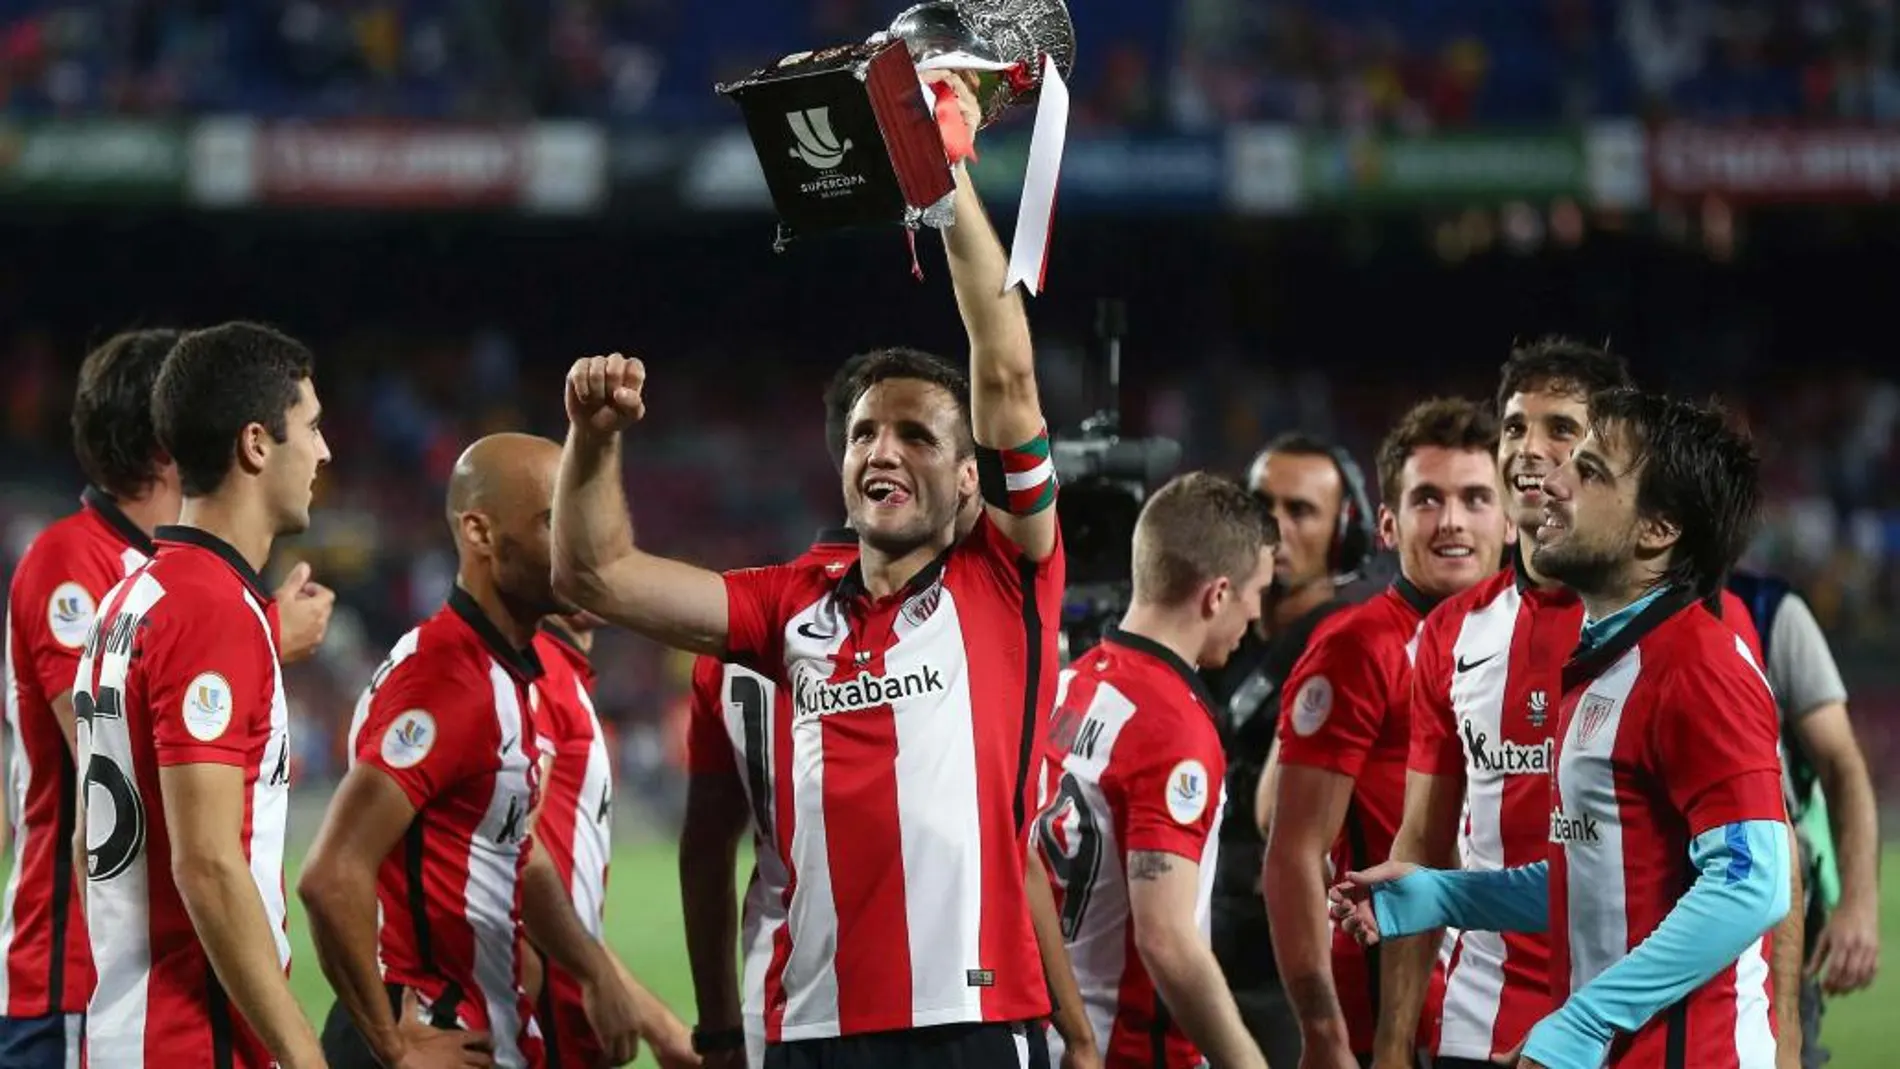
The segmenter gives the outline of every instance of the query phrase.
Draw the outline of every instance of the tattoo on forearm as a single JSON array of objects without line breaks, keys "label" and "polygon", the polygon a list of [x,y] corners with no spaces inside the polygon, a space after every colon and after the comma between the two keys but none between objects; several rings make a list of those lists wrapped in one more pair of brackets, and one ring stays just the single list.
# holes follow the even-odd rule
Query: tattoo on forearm
[{"label": "tattoo on forearm", "polygon": [[1335,989],[1328,976],[1309,975],[1296,978],[1287,985],[1287,992],[1299,1019],[1303,1021],[1317,1021],[1338,1018],[1343,1016]]},{"label": "tattoo on forearm", "polygon": [[1152,881],[1172,870],[1171,856],[1165,853],[1153,851],[1134,851],[1129,856],[1128,879],[1132,880]]}]

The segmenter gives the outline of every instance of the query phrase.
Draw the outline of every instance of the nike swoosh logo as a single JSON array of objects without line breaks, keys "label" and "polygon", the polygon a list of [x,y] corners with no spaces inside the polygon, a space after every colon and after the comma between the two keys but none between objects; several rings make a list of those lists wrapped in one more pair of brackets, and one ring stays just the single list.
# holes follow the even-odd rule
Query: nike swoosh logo
[{"label": "nike swoosh logo", "polygon": [[519,736],[510,735],[503,741],[502,750],[505,753],[513,750]]},{"label": "nike swoosh logo", "polygon": [[797,626],[796,630],[799,635],[817,641],[827,641],[833,636],[829,633],[820,632],[816,630],[813,622],[808,621]]},{"label": "nike swoosh logo", "polygon": [[1457,673],[1463,673],[1475,668],[1495,658],[1497,654],[1495,653],[1473,661],[1467,661],[1463,657],[1459,657],[1456,662],[1456,669]]}]

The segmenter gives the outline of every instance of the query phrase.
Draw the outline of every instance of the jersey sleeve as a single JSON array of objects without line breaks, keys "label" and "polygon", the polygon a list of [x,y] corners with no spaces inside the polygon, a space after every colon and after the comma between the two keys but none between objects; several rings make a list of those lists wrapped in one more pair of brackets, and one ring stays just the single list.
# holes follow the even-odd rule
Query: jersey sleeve
[{"label": "jersey sleeve", "polygon": [[[1125,770],[1116,770],[1113,794],[1119,796],[1118,814],[1119,834],[1125,852],[1154,851],[1174,854],[1199,864],[1221,806],[1219,794],[1225,771],[1217,736],[1211,732],[1169,730],[1127,740],[1140,744],[1125,750],[1118,744],[1116,758],[1126,751],[1133,759]],[[1143,696],[1144,704],[1170,700],[1163,695]],[[1179,716],[1156,717],[1163,724],[1180,724]],[[1180,715],[1206,716],[1199,708],[1187,708]]]},{"label": "jersey sleeve", "polygon": [[1757,668],[1733,647],[1683,667],[1665,687],[1651,713],[1649,736],[1651,771],[1664,786],[1673,805],[1685,816],[1691,837],[1728,824],[1752,820],[1786,820],[1778,750],[1778,721],[1774,700]]},{"label": "jersey sleeve", "polygon": [[735,570],[724,573],[728,607],[727,649],[732,660],[756,664],[767,663],[781,637],[778,633],[786,621],[784,604],[794,568],[780,565]]},{"label": "jersey sleeve", "polygon": [[144,649],[146,698],[153,727],[157,764],[164,766],[210,763],[243,767],[259,758],[268,738],[277,673],[267,626],[247,603],[235,599],[217,603],[179,604],[150,630],[154,637]]},{"label": "jersey sleeve", "polygon": [[[480,757],[493,752],[493,745],[484,746],[485,735],[459,729],[489,721],[494,696],[486,686],[474,687],[465,682],[471,673],[439,670],[443,667],[413,657],[396,667],[371,697],[368,713],[357,738],[353,762],[377,769],[392,778],[418,810],[473,772]],[[544,694],[537,704],[550,705]]]},{"label": "jersey sleeve", "polygon": [[1409,703],[1411,738],[1408,766],[1411,771],[1434,776],[1464,776],[1465,766],[1451,695],[1453,673],[1450,655],[1451,638],[1455,633],[1449,613],[1434,611],[1427,619],[1419,643],[1412,679]]},{"label": "jersey sleeve", "polygon": [[1388,706],[1388,687],[1380,666],[1378,649],[1369,646],[1366,636],[1347,626],[1323,630],[1300,658],[1284,687],[1280,734],[1281,764],[1313,767],[1356,778],[1380,736]]},{"label": "jersey sleeve", "polygon": [[685,765],[690,774],[701,775],[736,774],[737,766],[725,724],[723,695],[726,666],[716,658],[702,656],[696,659],[693,670],[685,748]]},{"label": "jersey sleeve", "polygon": [[89,556],[64,546],[49,546],[22,564],[14,578],[8,602],[15,645],[24,656],[15,669],[23,674],[30,673],[39,692],[49,700],[72,689],[85,641],[105,598],[118,579],[93,566]]}]

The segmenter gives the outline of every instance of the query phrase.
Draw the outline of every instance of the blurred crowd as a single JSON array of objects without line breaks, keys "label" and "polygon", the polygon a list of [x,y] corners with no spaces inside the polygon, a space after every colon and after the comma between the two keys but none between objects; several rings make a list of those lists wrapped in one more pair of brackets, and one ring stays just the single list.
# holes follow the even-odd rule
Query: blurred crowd
[{"label": "blurred crowd", "polygon": [[[330,638],[316,663],[296,668],[291,693],[300,723],[322,726],[298,734],[302,775],[321,781],[338,772],[346,726],[359,689],[394,639],[441,602],[455,569],[442,503],[446,476],[461,447],[484,432],[517,427],[562,434],[559,383],[565,354],[527,354],[515,338],[491,330],[446,337],[362,335],[319,342],[326,429],[336,459],[320,480],[313,528],[280,549],[274,570],[304,558],[341,597]],[[628,459],[630,496],[643,545],[710,566],[730,567],[782,559],[802,547],[815,529],[837,521],[838,486],[822,442],[818,388],[809,369],[759,354],[738,374],[679,376],[666,382],[664,417],[642,432]],[[1752,558],[1798,580],[1844,650],[1892,645],[1900,619],[1900,379],[1843,375],[1802,378],[1770,393],[1730,398],[1764,446],[1772,508]],[[1239,472],[1263,441],[1290,427],[1332,434],[1366,457],[1387,421],[1417,397],[1409,388],[1344,384],[1315,361],[1292,366],[1211,351],[1194,375],[1156,381],[1142,391],[1140,422],[1185,443],[1187,464]],[[0,335],[0,578],[44,522],[74,507],[78,483],[64,425],[78,356],[39,334]],[[644,641],[609,633],[601,641],[599,705],[616,727],[622,769],[649,773],[622,780],[666,809],[681,742],[689,660]],[[1084,409],[1075,349],[1052,337],[1045,346],[1045,398],[1054,424],[1068,427]]]},{"label": "blurred crowd", "polygon": [[[1886,121],[1900,115],[1895,0],[1143,0],[1095,1],[1078,7],[1078,122],[1198,130],[1244,120],[1418,131],[1479,125],[1552,124],[1602,117]],[[0,0],[0,114],[57,115],[239,112],[278,116],[385,116],[495,120],[540,115],[659,122],[735,121],[712,87],[794,51],[859,39],[888,23],[903,3],[863,0],[149,0]]]}]

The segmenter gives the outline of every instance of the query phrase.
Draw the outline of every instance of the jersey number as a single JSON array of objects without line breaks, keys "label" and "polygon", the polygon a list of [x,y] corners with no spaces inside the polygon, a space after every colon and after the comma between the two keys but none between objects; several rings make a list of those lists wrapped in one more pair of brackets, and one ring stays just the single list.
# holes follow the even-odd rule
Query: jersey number
[{"label": "jersey number", "polygon": [[1102,839],[1092,810],[1073,775],[1065,773],[1057,789],[1055,798],[1037,820],[1037,832],[1045,862],[1052,878],[1061,889],[1060,922],[1065,941],[1072,941],[1081,927],[1099,870],[1102,850]]},{"label": "jersey number", "polygon": [[[146,813],[141,796],[125,769],[107,755],[95,750],[90,754],[85,777],[89,828],[94,825],[100,810],[98,794],[102,792],[112,814],[109,830],[104,839],[95,843],[91,834],[87,836],[88,879],[94,881],[108,881],[123,873],[142,853],[146,840]],[[72,693],[75,716],[91,735],[95,718],[122,719],[124,715],[119,691],[116,687],[100,685],[96,696],[78,688]]]}]

